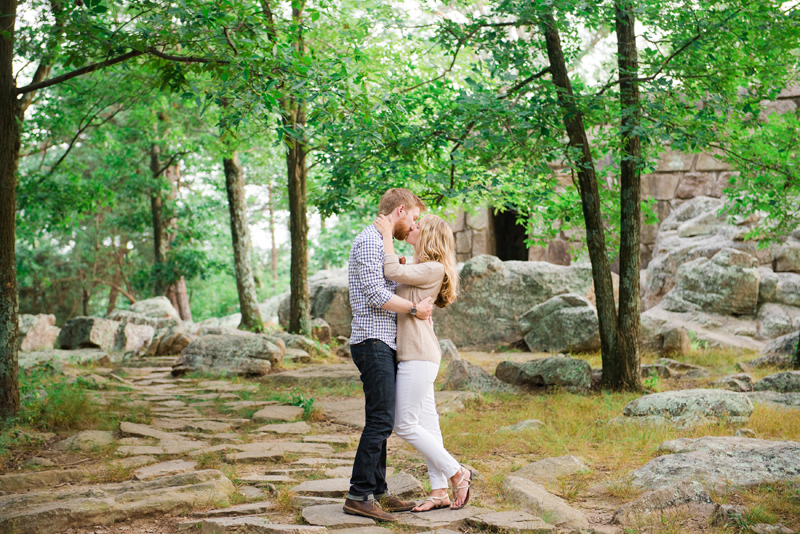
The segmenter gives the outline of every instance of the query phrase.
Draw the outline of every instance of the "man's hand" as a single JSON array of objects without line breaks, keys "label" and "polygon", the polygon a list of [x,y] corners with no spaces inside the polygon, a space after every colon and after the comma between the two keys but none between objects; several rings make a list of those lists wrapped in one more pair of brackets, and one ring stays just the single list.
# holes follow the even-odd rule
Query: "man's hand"
[{"label": "man's hand", "polygon": [[430,318],[432,314],[433,306],[431,297],[427,297],[427,298],[416,304],[417,312],[416,317],[422,320],[426,320]]}]

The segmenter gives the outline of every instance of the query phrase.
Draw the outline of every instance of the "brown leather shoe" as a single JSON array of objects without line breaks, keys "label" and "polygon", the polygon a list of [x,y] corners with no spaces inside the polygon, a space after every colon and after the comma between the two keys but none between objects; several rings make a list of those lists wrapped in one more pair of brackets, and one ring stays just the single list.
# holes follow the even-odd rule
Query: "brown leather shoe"
[{"label": "brown leather shoe", "polygon": [[347,514],[367,517],[381,521],[392,522],[396,522],[399,520],[396,517],[382,510],[376,501],[372,500],[364,501],[359,501],[348,499],[346,499],[343,508],[344,512]]},{"label": "brown leather shoe", "polygon": [[380,500],[381,508],[387,512],[402,512],[409,511],[416,506],[416,502],[408,501],[404,501],[393,495],[389,495]]}]

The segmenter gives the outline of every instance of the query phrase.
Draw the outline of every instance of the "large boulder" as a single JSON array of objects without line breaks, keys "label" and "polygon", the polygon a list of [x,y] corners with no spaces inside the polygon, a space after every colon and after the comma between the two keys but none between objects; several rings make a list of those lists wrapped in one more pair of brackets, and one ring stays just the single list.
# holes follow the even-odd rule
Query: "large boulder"
[{"label": "large boulder", "polygon": [[118,330],[115,343],[115,350],[119,352],[132,352],[137,353],[146,348],[150,345],[155,333],[154,327],[144,324],[125,323],[127,324],[121,324]]},{"label": "large boulder", "polygon": [[773,339],[800,330],[800,308],[774,303],[764,303],[759,306],[757,318],[758,324],[758,335],[763,339]]},{"label": "large boulder", "polygon": [[710,312],[726,315],[755,315],[758,300],[760,276],[757,259],[750,254],[729,248],[722,248],[710,260],[704,257],[683,263],[678,269],[678,276],[675,288],[667,294],[661,304],[667,310],[675,312],[686,312],[699,311]]},{"label": "large boulder", "polygon": [[496,376],[504,382],[527,389],[557,386],[562,387],[572,392],[585,392],[591,387],[591,366],[585,360],[570,358],[559,355],[545,358],[531,360],[523,363],[508,361],[500,362],[495,372]]},{"label": "large boulder", "polygon": [[182,352],[180,357],[173,366],[172,375],[179,375],[186,372],[199,371],[213,373],[225,373],[244,376],[261,376],[267,374],[273,366],[280,365],[284,354],[284,349],[277,343],[265,336],[257,335],[243,336],[206,335],[198,338],[189,344]]},{"label": "large boulder", "polygon": [[108,352],[104,350],[96,348],[89,348],[85,349],[67,350],[53,349],[19,353],[19,368],[24,369],[34,367],[41,364],[50,363],[77,364],[98,364],[104,362],[116,362],[121,360],[123,355]]},{"label": "large boulder", "polygon": [[96,317],[77,317],[67,321],[58,336],[57,344],[60,349],[71,350],[86,348],[101,348],[107,351],[113,351],[116,347],[117,334],[121,326],[118,322]]},{"label": "large boulder", "polygon": [[499,345],[520,342],[523,337],[517,318],[532,308],[557,295],[571,293],[587,296],[593,294],[591,266],[560,266],[544,262],[502,261],[495,256],[481,255],[472,258],[465,263],[460,273],[461,286],[459,299],[453,304],[443,309],[434,308],[434,328],[439,338],[452,340],[456,346],[493,350]]},{"label": "large boulder", "polygon": [[314,357],[324,357],[326,354],[321,346],[313,340],[301,335],[288,333],[282,331],[278,331],[273,334],[274,338],[279,339],[283,342],[286,348],[297,349],[302,350]]},{"label": "large boulder", "polygon": [[146,356],[156,356],[180,354],[189,344],[197,338],[197,336],[189,332],[185,324],[181,323],[165,329],[158,331],[152,340],[146,352]]},{"label": "large boulder", "polygon": [[[278,316],[278,311],[281,303],[289,293],[287,292],[269,298],[258,305],[262,320],[266,324],[276,325],[279,323]],[[241,313],[235,313],[230,315],[218,318],[214,317],[196,323],[202,327],[222,327],[237,328],[241,323]]]},{"label": "large boulder", "polygon": [[753,411],[753,405],[746,396],[731,391],[715,389],[691,389],[649,394],[629,402],[622,411],[625,418],[614,420],[618,422],[630,422],[656,424],[672,424],[678,427],[689,427],[701,424],[717,422],[722,420],[734,423],[746,423]]},{"label": "large boulder", "polygon": [[148,325],[157,330],[171,327],[182,322],[171,317],[152,317],[129,310],[122,310],[116,309],[106,316],[106,319],[112,320],[124,324]]},{"label": "large boulder", "polygon": [[799,341],[800,343],[800,329],[799,331],[782,336],[771,341],[764,347],[763,354],[763,359],[779,361],[790,360],[795,353]]},{"label": "large boulder", "polygon": [[[321,271],[310,277],[308,281],[311,308],[310,313],[312,317],[324,319],[330,326],[332,337],[342,336],[349,337],[351,333],[352,310],[350,306],[347,269]],[[279,313],[280,324],[285,328],[289,327],[290,296],[286,295],[280,304]]]},{"label": "large boulder", "polygon": [[662,444],[661,450],[674,453],[659,456],[632,473],[631,480],[634,485],[647,491],[674,485],[685,480],[701,480],[706,487],[722,490],[730,486],[754,486],[762,484],[794,480],[800,477],[800,443],[789,441],[770,441],[739,437],[703,437],[695,439],[683,438]]},{"label": "large boulder", "polygon": [[442,389],[453,391],[499,392],[511,392],[515,390],[512,386],[498,379],[480,367],[461,359],[451,361],[447,368],[446,379]]},{"label": "large boulder", "polygon": [[753,391],[774,391],[782,393],[800,393],[800,371],[786,371],[770,375],[757,381],[753,386]]},{"label": "large boulder", "polygon": [[37,315],[23,314],[19,314],[19,350],[25,352],[47,349],[52,349],[58,337],[60,330],[55,324],[55,316],[42,314]]},{"label": "large boulder", "polygon": [[532,352],[578,352],[599,350],[600,346],[599,323],[596,310],[586,298],[573,293],[556,296],[532,308],[519,318],[519,324],[526,343]]},{"label": "large boulder", "polygon": [[181,321],[179,312],[176,310],[167,297],[161,296],[139,301],[131,306],[130,311],[149,317],[153,318],[172,319],[176,321]]}]

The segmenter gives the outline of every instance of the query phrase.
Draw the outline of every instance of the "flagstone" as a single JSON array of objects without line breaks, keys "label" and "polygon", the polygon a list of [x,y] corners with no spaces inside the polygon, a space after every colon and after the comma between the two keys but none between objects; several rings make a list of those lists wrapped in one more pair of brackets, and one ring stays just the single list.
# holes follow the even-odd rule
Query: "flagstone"
[{"label": "flagstone", "polygon": [[293,509],[303,509],[307,507],[334,504],[340,507],[344,504],[345,499],[341,498],[317,497],[300,495],[292,495],[290,503]]},{"label": "flagstone", "polygon": [[508,511],[506,512],[491,512],[478,515],[466,519],[467,524],[482,531],[488,531],[508,533],[543,534],[555,534],[557,528],[545,522],[540,518],[524,511]]},{"label": "flagstone", "polygon": [[255,413],[252,417],[253,421],[267,421],[271,420],[291,422],[295,421],[303,416],[304,411],[302,407],[293,406],[275,405],[273,406],[268,406]]},{"label": "flagstone", "polygon": [[317,443],[350,444],[354,440],[359,438],[353,436],[331,435],[310,435],[303,437],[303,442],[308,443]]},{"label": "flagstone", "polygon": [[170,401],[157,402],[157,406],[162,407],[173,408],[184,407],[188,405],[185,402],[177,400],[168,400]]},{"label": "flagstone", "polygon": [[158,439],[174,439],[173,434],[159,430],[148,425],[123,421],[120,424],[120,429],[121,433],[128,435],[153,438]]},{"label": "flagstone", "polygon": [[281,475],[264,475],[252,474],[236,477],[238,481],[260,484],[281,483],[290,483],[296,481],[289,476]]},{"label": "flagstone", "polygon": [[202,520],[200,532],[203,534],[239,534],[243,533],[252,534],[328,534],[327,528],[307,525],[285,524],[277,524],[269,523],[270,519],[267,517],[253,516],[243,516],[232,518],[206,518]]},{"label": "flagstone", "polygon": [[436,530],[444,528],[456,530],[466,526],[466,519],[480,514],[493,512],[493,510],[468,505],[459,510],[453,510],[449,508],[434,510],[423,513],[415,513],[407,512],[395,514],[399,523],[409,526],[424,529]]},{"label": "flagstone", "polygon": [[249,408],[265,406],[270,405],[276,405],[279,403],[276,401],[261,401],[241,400],[239,401],[227,402],[222,405],[231,410],[239,410],[245,408]]},{"label": "flagstone", "polygon": [[235,450],[234,444],[228,443],[199,449],[189,452],[189,456],[193,457],[204,454],[224,451]]},{"label": "flagstone", "polygon": [[278,424],[268,424],[255,429],[254,432],[266,432],[280,434],[304,434],[312,430],[310,425],[304,421],[299,422]]},{"label": "flagstone", "polygon": [[221,508],[203,511],[194,512],[190,515],[194,517],[206,518],[204,517],[226,516],[247,515],[261,514],[266,512],[275,505],[267,500],[262,502],[248,503],[233,506],[226,508]]},{"label": "flagstone", "polygon": [[139,480],[149,480],[161,476],[179,474],[194,470],[197,464],[196,462],[181,460],[174,460],[146,466],[138,469],[134,472],[134,479]]},{"label": "flagstone", "polygon": [[207,393],[203,394],[195,395],[190,400],[201,400],[234,399],[240,399],[240,396],[230,393],[226,393]]},{"label": "flagstone", "polygon": [[281,460],[283,457],[283,452],[280,448],[277,447],[270,449],[250,450],[226,455],[226,460],[230,461],[245,462],[256,462],[270,460]]},{"label": "flagstone", "polygon": [[350,482],[349,478],[329,478],[331,479],[308,480],[290,489],[290,491],[297,495],[304,495],[322,497],[331,497],[342,498],[346,496],[350,487]]},{"label": "flagstone", "polygon": [[375,520],[365,517],[352,515],[344,513],[342,504],[330,504],[305,507],[302,511],[303,520],[312,525],[322,526],[332,528],[347,528],[363,526],[372,526],[376,525]]},{"label": "flagstone", "polygon": [[301,458],[291,464],[293,465],[323,466],[328,465],[352,465],[352,461],[342,459],[330,458]]}]

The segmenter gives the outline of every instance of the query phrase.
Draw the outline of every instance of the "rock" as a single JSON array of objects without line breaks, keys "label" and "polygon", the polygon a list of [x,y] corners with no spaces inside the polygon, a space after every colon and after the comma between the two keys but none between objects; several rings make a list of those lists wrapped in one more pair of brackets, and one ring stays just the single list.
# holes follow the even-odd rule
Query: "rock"
[{"label": "rock", "polygon": [[584,392],[588,390],[591,384],[591,368],[587,361],[560,356],[553,356],[545,358],[537,359],[522,363],[507,361],[500,362],[495,371],[497,378],[507,383],[526,388],[536,388],[556,386],[562,387],[572,392]]},{"label": "rock", "polygon": [[786,371],[767,376],[756,382],[753,386],[753,391],[774,391],[782,393],[787,393],[791,392],[800,393],[800,371]]},{"label": "rock", "polygon": [[758,325],[758,333],[761,338],[766,339],[771,339],[796,332],[800,329],[800,309],[782,304],[768,303],[763,303],[759,308],[757,317]]},{"label": "rock", "polygon": [[691,341],[685,329],[681,327],[667,329],[663,335],[663,344],[660,352],[664,355],[676,355],[678,356],[687,354],[691,349]]},{"label": "rock", "polygon": [[532,308],[557,295],[568,293],[588,296],[592,288],[591,270],[589,266],[560,266],[544,262],[512,261],[503,262],[495,256],[481,255],[469,259],[460,271],[461,284],[459,300],[446,308],[434,310],[434,328],[439,339],[450,339],[459,347],[473,347],[479,349],[492,350],[501,345],[513,344],[524,339],[516,318]]},{"label": "rock", "polygon": [[750,525],[748,529],[754,534],[795,534],[797,532],[781,524],[757,523]]},{"label": "rock", "polygon": [[342,498],[346,496],[350,487],[350,483],[349,478],[332,478],[328,479],[308,480],[290,489],[293,494],[320,497],[325,497]]},{"label": "rock", "polygon": [[284,356],[283,361],[295,363],[299,363],[306,364],[311,362],[311,356],[305,351],[301,349],[290,348],[286,348]]},{"label": "rock", "polygon": [[291,524],[278,524],[270,523],[269,517],[249,516],[238,517],[204,518],[201,523],[200,530],[201,534],[319,534],[329,534],[325,527]]},{"label": "rock", "polygon": [[302,511],[302,517],[308,524],[332,528],[341,528],[341,529],[376,525],[374,520],[366,517],[351,515],[344,513],[342,504],[337,503],[304,507]]},{"label": "rock", "polygon": [[156,356],[180,354],[189,344],[198,337],[190,332],[185,324],[181,323],[165,329],[159,330],[154,337],[146,352],[146,356]]},{"label": "rock", "polygon": [[248,499],[258,499],[264,497],[264,491],[254,486],[242,486],[237,489],[238,493]]},{"label": "rock", "polygon": [[128,310],[123,310],[115,309],[104,318],[124,324],[131,324],[151,326],[156,331],[170,328],[181,323],[179,319],[170,318],[152,317],[139,313]]},{"label": "rock", "polygon": [[[492,532],[515,533],[522,532],[526,534],[556,534],[556,528],[542,520],[541,518],[526,512],[516,511],[510,511],[508,512],[491,512],[467,518],[467,524],[478,529]],[[588,521],[586,525],[588,528]]]},{"label": "rock", "polygon": [[716,510],[716,505],[707,491],[700,482],[686,480],[676,484],[663,487],[647,492],[635,500],[620,507],[614,514],[612,521],[623,526],[636,522],[639,518],[664,510],[681,506],[692,506],[693,510],[692,517],[699,515],[696,509],[698,505],[705,508],[705,515],[711,516]]},{"label": "rock", "polygon": [[508,476],[501,485],[501,493],[510,503],[532,512],[538,516],[546,516],[549,523],[563,529],[572,529],[589,528],[589,522],[583,513],[567,504],[564,500],[550,493],[541,485],[521,477],[513,476]]},{"label": "rock", "polygon": [[629,402],[623,410],[623,415],[627,418],[654,424],[672,424],[682,428],[704,423],[722,420],[733,423],[746,423],[753,410],[753,405],[744,395],[728,391],[713,389],[689,389],[650,394]]},{"label": "rock", "polygon": [[111,444],[114,440],[114,436],[113,432],[107,431],[91,431],[80,432],[56,444],[54,448],[60,451],[83,451],[87,452],[97,450]]},{"label": "rock", "polygon": [[352,357],[350,349],[350,343],[349,338],[342,336],[338,336],[336,339],[339,345],[336,349],[335,353],[337,357],[350,359]]},{"label": "rock", "polygon": [[757,437],[754,431],[750,429],[746,428],[740,428],[735,431],[734,436],[737,437],[753,438],[754,439]]},{"label": "rock", "polygon": [[569,293],[553,297],[525,312],[519,319],[519,326],[526,343],[532,352],[578,352],[598,350],[600,347],[599,324],[596,310],[586,298],[576,294]]},{"label": "rock", "polygon": [[332,340],[331,329],[330,325],[322,318],[316,318],[312,320],[312,336],[316,339],[321,343],[326,344],[330,344]]},{"label": "rock", "polygon": [[800,240],[790,238],[787,242],[782,245],[774,261],[774,268],[775,272],[791,272],[800,273]]},{"label": "rock", "polygon": [[[776,360],[782,357],[790,359],[795,354],[795,350],[800,339],[800,330],[791,334],[788,334],[775,339],[768,343],[764,348],[763,353],[765,358]],[[786,359],[782,359],[779,361],[787,361]]]},{"label": "rock", "polygon": [[683,438],[662,444],[659,451],[676,451],[676,453],[659,456],[632,473],[632,481],[635,486],[650,490],[672,485],[685,480],[702,480],[706,487],[720,490],[732,485],[745,487],[794,479],[800,475],[800,464],[796,461],[800,453],[800,443],[788,441],[779,442],[735,437],[705,437],[696,439]]},{"label": "rock", "polygon": [[269,375],[263,378],[262,382],[279,387],[302,386],[315,387],[331,387],[350,384],[354,382],[360,382],[360,374],[353,362],[339,364],[327,365],[315,365],[299,369]]},{"label": "rock", "polygon": [[115,350],[119,352],[132,352],[137,353],[145,349],[150,345],[155,333],[154,327],[147,325],[141,325],[130,323],[120,325],[115,342]]},{"label": "rock", "polygon": [[42,314],[36,315],[24,314],[20,314],[18,319],[19,327],[19,350],[23,352],[28,352],[46,349],[53,349],[59,334],[60,329],[55,326],[55,316]]},{"label": "rock", "polygon": [[460,360],[460,355],[459,357],[458,351],[455,345],[451,340],[447,339],[439,340],[439,344],[441,353],[441,357],[443,362],[449,362],[457,360]]},{"label": "rock", "polygon": [[345,498],[331,498],[307,496],[296,495],[292,495],[291,500],[291,504],[292,508],[301,509],[311,506],[317,506],[331,504],[338,504],[340,507],[344,504]]},{"label": "rock", "polygon": [[245,515],[262,514],[268,512],[274,505],[273,503],[266,501],[263,502],[249,503],[232,506],[225,508],[221,508],[202,511],[192,513],[192,516],[202,518],[220,516],[232,516]]},{"label": "rock", "polygon": [[120,424],[120,432],[124,435],[138,436],[157,439],[160,440],[173,440],[177,438],[174,434],[156,429],[148,425],[141,424],[122,421]]},{"label": "rock", "polygon": [[421,498],[425,496],[425,490],[421,482],[411,475],[407,473],[400,473],[388,477],[386,480],[389,491],[400,498],[405,500]]},{"label": "rock", "polygon": [[194,470],[196,466],[196,462],[181,460],[173,460],[143,467],[138,469],[134,472],[134,480],[149,480],[161,476],[179,474]]},{"label": "rock", "polygon": [[130,518],[137,518],[147,515],[179,512],[198,506],[208,506],[234,494],[234,486],[220,471],[207,470],[196,472],[167,476],[144,482],[132,481],[115,484],[94,485],[84,488],[71,487],[58,490],[48,490],[0,497],[0,531],[24,534],[55,534],[74,528],[114,524]]},{"label": "rock", "polygon": [[524,420],[520,422],[513,425],[505,426],[498,429],[497,432],[515,432],[513,433],[521,432],[527,430],[538,430],[545,426],[543,422],[537,419],[530,419],[528,420]]},{"label": "rock", "polygon": [[710,259],[702,257],[682,264],[678,270],[678,276],[675,288],[665,295],[662,305],[667,311],[682,312],[702,311],[718,313],[724,315],[755,315],[758,298],[758,290],[760,278],[757,259],[748,253],[724,247]]},{"label": "rock", "polygon": [[[729,224],[721,219],[715,222],[716,213],[724,206],[724,200],[700,196],[683,203],[663,220],[659,228],[651,260],[647,267],[645,290],[642,296],[644,310],[648,310],[659,304],[664,296],[674,288],[680,275],[680,266],[699,258],[711,258],[721,250],[727,248],[741,251],[755,257],[758,265],[770,265],[775,257],[776,251],[775,247],[759,250],[756,240],[744,240],[743,236],[761,222],[760,218],[744,221],[738,225]],[[689,275],[689,282],[698,286],[708,284],[721,290],[720,283],[737,276],[735,268],[709,265],[705,268],[714,274],[714,279],[704,282]],[[748,299],[736,301],[736,305],[750,304]],[[743,292],[737,288],[733,293],[743,298]],[[720,303],[720,299],[711,295],[709,300]],[[681,305],[687,307],[696,302],[692,300]],[[747,297],[751,298],[750,292],[752,288],[747,286]],[[687,274],[696,275],[696,269]],[[693,295],[702,300],[702,295]]]},{"label": "rock", "polygon": [[[65,470],[40,471],[27,473],[15,473],[0,475],[0,491],[5,492],[18,493],[31,490],[40,490],[43,488],[57,486],[63,484],[81,481],[89,478],[95,473],[91,470],[83,469],[71,469]],[[3,510],[2,503],[2,497],[0,497],[0,510]]]},{"label": "rock", "polygon": [[551,486],[557,486],[559,478],[566,477],[589,471],[589,469],[579,458],[569,455],[547,458],[529,464],[514,472],[513,476],[531,481],[542,485]]},{"label": "rock", "polygon": [[354,441],[358,441],[358,436],[328,435],[312,435],[308,436],[303,436],[303,443],[321,443],[336,444],[349,445]]},{"label": "rock", "polygon": [[171,319],[180,322],[181,320],[179,313],[173,306],[167,297],[161,296],[143,300],[137,302],[131,306],[130,311],[143,315],[147,317],[162,319]]},{"label": "rock", "polygon": [[283,356],[283,351],[280,347],[265,336],[206,335],[198,338],[189,344],[183,351],[180,357],[174,364],[172,373],[177,376],[186,372],[200,371],[205,372],[225,372],[236,375],[247,376],[260,376],[268,373],[273,366],[279,366]]},{"label": "rock", "polygon": [[737,374],[729,375],[719,379],[711,383],[711,386],[715,388],[725,389],[737,392],[747,392],[752,391],[753,381],[752,377],[746,373],[739,373]]},{"label": "rock", "polygon": [[664,365],[676,374],[684,374],[688,376],[693,376],[698,377],[707,376],[710,374],[708,370],[700,366],[667,358],[660,358],[657,362],[657,364]]},{"label": "rock", "polygon": [[[373,527],[347,528],[348,529],[338,529],[330,531],[333,534],[392,534],[392,530],[382,527],[375,526]],[[438,534],[454,534],[452,533],[445,533],[441,532]]]},{"label": "rock", "polygon": [[665,365],[661,364],[642,364],[640,367],[641,376],[644,378],[647,378],[651,376],[656,376],[660,378],[671,378],[675,375],[670,368]]},{"label": "rock", "polygon": [[55,467],[57,464],[51,460],[41,457],[33,457],[28,459],[23,462],[23,466],[30,467]]},{"label": "rock", "polygon": [[709,172],[687,172],[684,176],[677,189],[675,196],[681,199],[690,199],[701,196],[710,196],[714,185],[714,174]]},{"label": "rock", "polygon": [[269,432],[279,434],[306,434],[312,430],[310,426],[304,420],[299,422],[278,424],[271,424],[265,425],[254,430],[254,432]]},{"label": "rock", "polygon": [[[330,326],[330,330],[333,337],[341,336],[350,337],[351,333],[352,311],[350,306],[347,268],[334,270],[320,271],[308,279],[308,283],[310,299],[310,316],[325,320]],[[290,298],[287,294],[281,302],[279,310],[280,324],[288,330],[289,320]]]},{"label": "rock", "polygon": [[61,349],[103,348],[103,350],[110,351],[114,350],[120,323],[95,317],[78,317],[68,320],[58,335],[57,344]]},{"label": "rock", "polygon": [[286,348],[291,348],[303,350],[313,357],[324,357],[328,354],[322,349],[321,345],[314,341],[301,335],[291,334],[282,331],[278,331],[273,334],[274,338],[281,339],[284,343]]},{"label": "rock", "polygon": [[301,418],[304,414],[304,410],[302,407],[294,406],[273,405],[267,406],[256,412],[252,417],[253,421],[280,421],[293,422]]},{"label": "rock", "polygon": [[459,529],[466,526],[465,522],[467,518],[473,517],[485,513],[489,513],[493,511],[485,508],[480,508],[470,505],[468,505],[460,510],[453,510],[449,508],[434,510],[424,513],[414,513],[408,512],[395,514],[401,525],[407,525],[415,529],[426,529],[441,532],[439,529]]},{"label": "rock", "polygon": [[452,361],[447,368],[447,373],[445,382],[441,389],[455,391],[496,392],[511,392],[515,389],[510,385],[498,379],[478,366],[460,358]]},{"label": "rock", "polygon": [[113,360],[105,350],[99,349],[85,349],[69,350],[51,349],[49,350],[39,350],[26,353],[19,353],[19,365],[21,369],[26,369],[46,362],[76,364],[87,364],[94,363],[98,364],[106,360],[119,361],[121,355],[114,355]]},{"label": "rock", "polygon": [[795,407],[800,408],[800,393],[781,393],[770,391],[749,392],[745,395],[754,403],[769,404],[786,407]]}]

